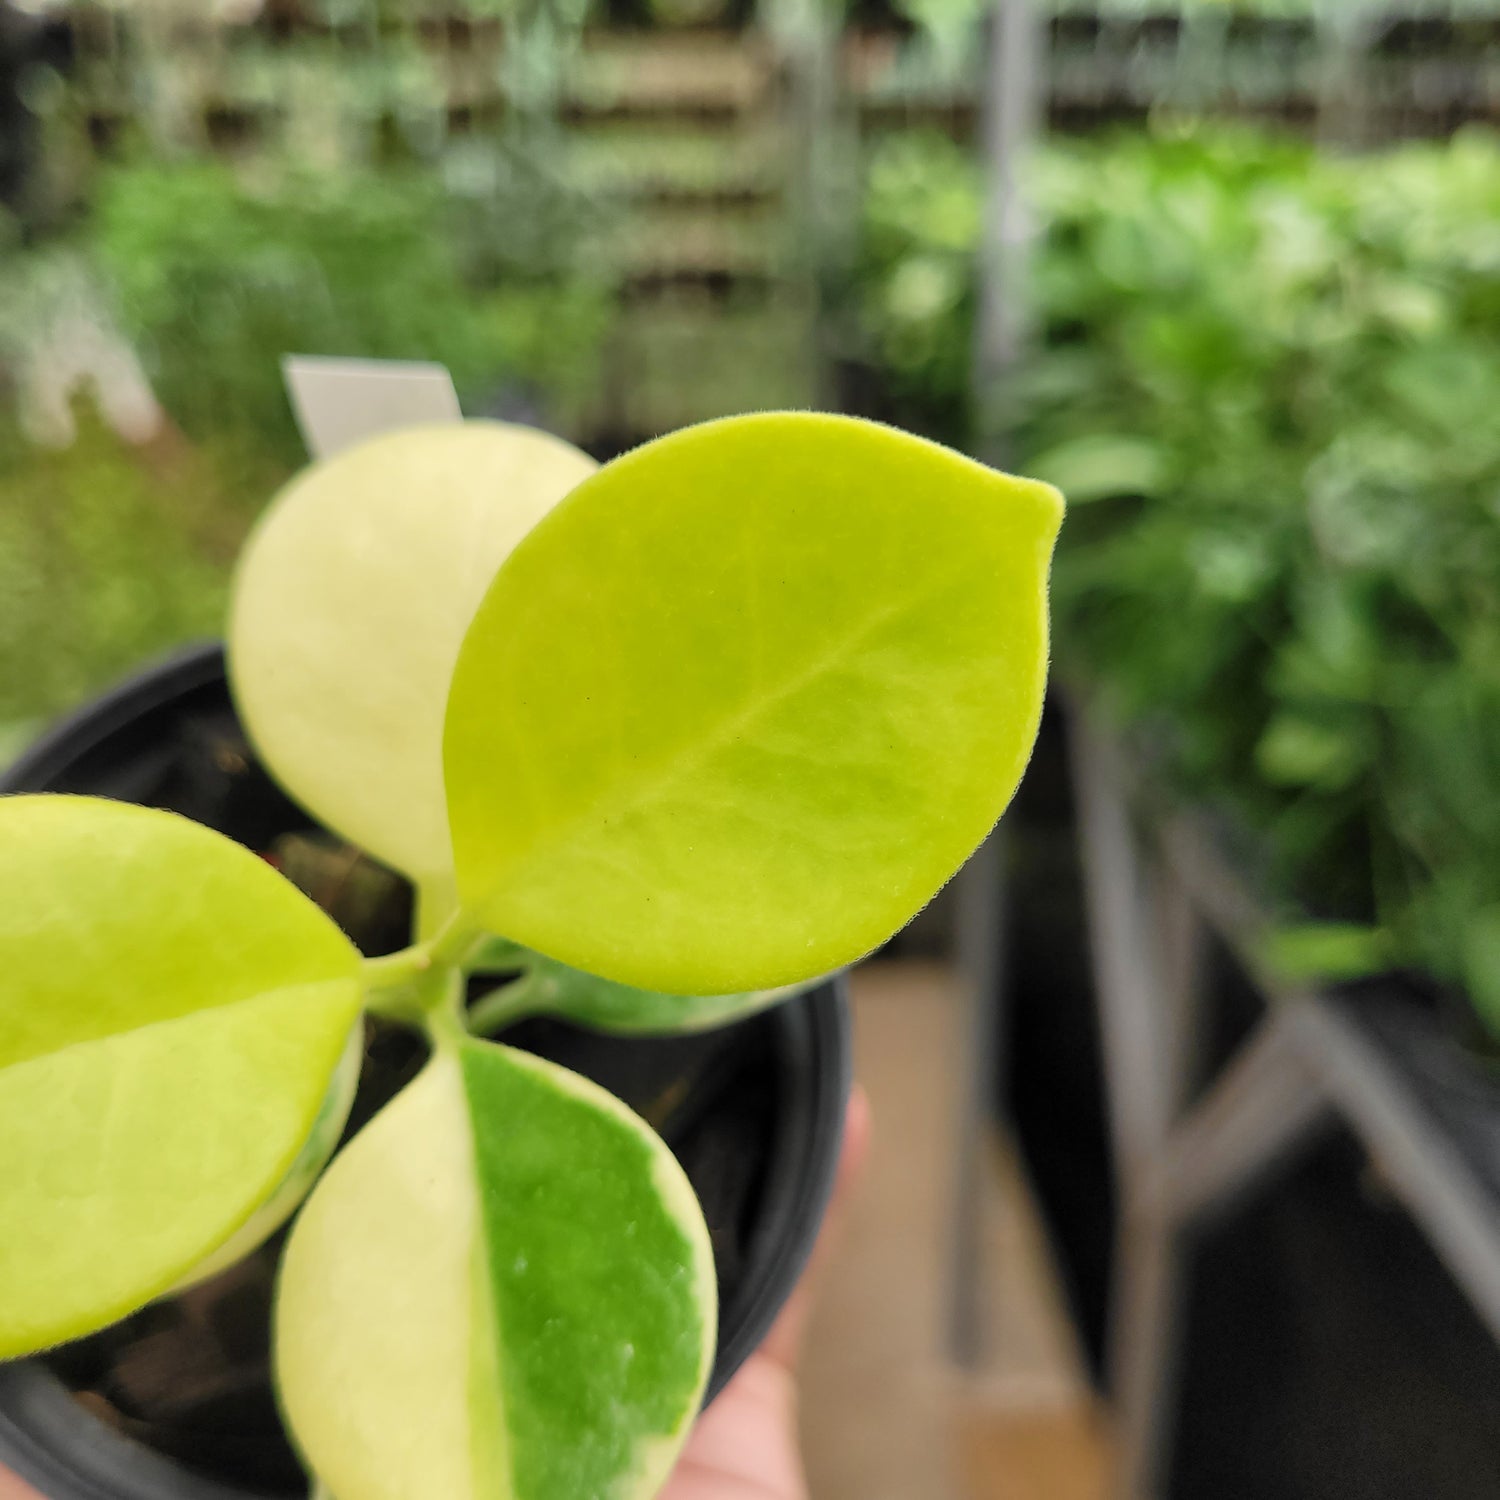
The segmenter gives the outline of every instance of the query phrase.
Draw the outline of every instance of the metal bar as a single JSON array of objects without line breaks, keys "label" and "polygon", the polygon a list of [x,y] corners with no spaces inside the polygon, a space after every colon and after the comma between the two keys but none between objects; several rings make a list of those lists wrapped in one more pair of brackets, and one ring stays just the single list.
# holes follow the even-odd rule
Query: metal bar
[{"label": "metal bar", "polygon": [[982,1304],[986,1178],[986,1133],[999,1112],[997,1081],[1002,1072],[1006,918],[1003,829],[997,828],[972,856],[955,882],[957,955],[967,1014],[962,1032],[966,1056],[957,1061],[961,1076],[948,1306],[948,1345],[953,1362],[965,1372],[980,1369],[985,1355]]},{"label": "metal bar", "polygon": [[1174,1221],[1181,1225],[1211,1210],[1222,1211],[1232,1197],[1239,1197],[1326,1118],[1330,1103],[1328,1092],[1302,1052],[1294,1012],[1280,1012],[1267,1017],[1219,1076],[1211,1090],[1173,1131],[1162,1165],[1160,1189]]},{"label": "metal bar", "polygon": [[1181,1109],[1188,1081],[1197,1065],[1199,994],[1206,953],[1206,929],[1191,892],[1166,863],[1158,860],[1152,865],[1148,882],[1148,908],[1155,920],[1154,940],[1159,972],[1162,1040],[1166,1052],[1164,1065],[1168,1118],[1174,1118]]},{"label": "metal bar", "polygon": [[841,124],[840,90],[841,14],[816,0],[768,0],[759,11],[769,40],[784,65],[789,82],[784,101],[785,122],[793,145],[788,185],[795,258],[788,271],[805,316],[801,353],[811,371],[814,400],[821,405],[835,405],[836,384],[822,294],[822,279],[827,266],[841,264],[852,231],[850,195],[839,191],[840,181],[857,172],[857,147]]},{"label": "metal bar", "polygon": [[1023,158],[1043,119],[1046,39],[1045,21],[1033,0],[995,0],[988,21],[988,48],[981,139],[986,179],[978,265],[978,306],[972,363],[981,451],[989,458],[1005,427],[999,407],[1004,380],[1021,356],[1028,324],[1025,292],[1034,224],[1020,181]]},{"label": "metal bar", "polygon": [[1384,7],[1370,0],[1325,0],[1318,17],[1321,58],[1317,94],[1317,141],[1324,150],[1349,150],[1368,145],[1372,127],[1368,75],[1369,52],[1384,17]]},{"label": "metal bar", "polygon": [[1110,1493],[1118,1500],[1148,1500],[1157,1494],[1171,1427],[1179,1347],[1180,1257],[1173,1224],[1161,1194],[1148,1187],[1124,1194],[1117,1239],[1108,1351],[1110,1394],[1114,1420],[1115,1462]]},{"label": "metal bar", "polygon": [[1092,964],[1104,1049],[1107,1097],[1119,1180],[1123,1186],[1152,1166],[1168,1134],[1173,1089],[1158,1000],[1161,988],[1149,946],[1147,877],[1125,797],[1114,750],[1081,713],[1074,713],[1071,724],[1072,759]]},{"label": "metal bar", "polygon": [[[1003,836],[997,829],[968,862],[957,879],[957,950],[969,1008],[966,1042],[969,1052],[959,1126],[959,1148],[948,1315],[949,1348],[959,1368],[976,1369],[984,1356],[981,1315],[985,1178],[984,1133],[997,1108],[995,1081],[1000,1075],[1005,1003],[1003,945],[1004,919]],[[982,133],[988,179],[983,240],[977,272],[981,310],[971,359],[977,410],[994,412],[995,392],[1020,356],[1022,341],[1021,304],[1029,226],[1020,195],[1017,160],[1032,135],[1038,104],[1033,97],[1041,24],[1029,0],[995,0],[990,16]],[[980,454],[990,461],[1002,461],[1004,445],[1000,424],[980,422]]]},{"label": "metal bar", "polygon": [[1159,1493],[1174,1420],[1180,1347],[1181,1229],[1187,1221],[1242,1190],[1306,1134],[1326,1111],[1327,1102],[1299,1057],[1288,1026],[1270,1020],[1252,1039],[1214,1090],[1171,1135],[1151,1168],[1145,1168],[1127,1184],[1117,1249],[1118,1259],[1112,1309],[1110,1363],[1117,1441],[1113,1494],[1120,1500],[1144,1500]]},{"label": "metal bar", "polygon": [[[1160,1172],[1179,1086],[1168,1014],[1163,1006],[1159,959],[1152,946],[1159,929],[1185,924],[1181,911],[1161,909],[1130,818],[1121,767],[1113,748],[1079,711],[1070,716],[1070,740],[1091,955],[1104,1054],[1106,1093],[1121,1205],[1109,1329],[1109,1380],[1116,1430],[1115,1494],[1122,1500],[1143,1500],[1154,1493],[1167,1438],[1177,1347],[1177,1310],[1180,1270],[1173,1223],[1160,1188]],[[1179,967],[1187,1004],[1195,990],[1184,955]]]},{"label": "metal bar", "polygon": [[1266,923],[1258,903],[1214,848],[1212,839],[1199,821],[1179,815],[1158,822],[1158,845],[1183,888],[1190,893],[1195,906],[1237,951],[1254,939]]}]

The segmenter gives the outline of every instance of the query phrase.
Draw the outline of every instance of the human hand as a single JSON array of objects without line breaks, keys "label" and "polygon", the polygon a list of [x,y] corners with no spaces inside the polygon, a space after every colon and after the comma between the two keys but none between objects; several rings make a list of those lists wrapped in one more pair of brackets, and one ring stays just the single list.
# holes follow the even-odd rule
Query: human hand
[{"label": "human hand", "polygon": [[857,1086],[849,1101],[843,1147],[832,1203],[811,1265],[762,1346],[756,1351],[699,1419],[674,1472],[659,1500],[808,1500],[797,1434],[796,1364],[803,1330],[810,1307],[813,1277],[826,1254],[867,1152],[870,1127],[868,1101]]},{"label": "human hand", "polygon": [[0,1468],[0,1500],[45,1500],[38,1491],[8,1470]]}]

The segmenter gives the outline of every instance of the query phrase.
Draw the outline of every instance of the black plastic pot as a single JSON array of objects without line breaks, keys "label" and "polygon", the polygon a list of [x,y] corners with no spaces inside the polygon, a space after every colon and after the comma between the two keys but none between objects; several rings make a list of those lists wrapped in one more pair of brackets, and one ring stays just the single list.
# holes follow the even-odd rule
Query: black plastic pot
[{"label": "black plastic pot", "polygon": [[[850,1064],[847,1006],[840,981],[771,1011],[701,1037],[621,1039],[543,1020],[521,1023],[504,1038],[594,1078],[647,1116],[678,1156],[698,1192],[714,1239],[720,1284],[720,1346],[708,1393],[711,1400],[767,1332],[805,1265],[831,1191],[841,1138]],[[277,1418],[268,1376],[268,1310],[280,1235],[248,1261],[183,1297],[152,1305],[113,1329],[35,1359],[0,1366],[0,1467],[10,1468],[55,1500],[273,1500],[306,1494],[306,1485]],[[208,644],[173,659],[122,685],[47,735],[0,780],[0,790],[88,793],[164,807],[192,816],[262,852],[288,837],[318,836],[319,830],[258,766],[233,714],[220,647]],[[352,1133],[420,1066],[421,1051],[405,1032],[370,1023],[365,1071],[349,1125]],[[386,931],[357,934],[374,951],[399,943],[402,911]],[[375,870],[371,879],[386,881],[387,907],[410,899],[394,877]]]}]

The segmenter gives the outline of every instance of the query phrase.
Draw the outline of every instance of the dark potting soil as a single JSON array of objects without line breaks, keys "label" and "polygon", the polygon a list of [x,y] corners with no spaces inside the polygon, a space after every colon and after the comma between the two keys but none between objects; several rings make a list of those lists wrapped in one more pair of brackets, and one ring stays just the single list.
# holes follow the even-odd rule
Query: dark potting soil
[{"label": "dark potting soil", "polygon": [[[149,1306],[107,1330],[49,1353],[44,1360],[84,1406],[117,1429],[203,1475],[272,1495],[305,1496],[307,1483],[282,1430],[270,1384],[269,1312],[284,1230],[242,1263],[184,1294]],[[721,1306],[733,1302],[766,1176],[765,1150],[780,1106],[772,1033],[766,1017],[700,1036],[643,1040],[608,1038],[554,1021],[529,1020],[503,1034],[505,1041],[573,1068],[611,1090],[651,1122],[678,1156],[702,1203],[716,1254]],[[164,738],[157,723],[134,744],[112,737],[107,758],[80,761],[72,784],[52,788],[102,794],[177,811],[229,834],[270,860],[328,911],[370,956],[402,947],[410,930],[411,892],[399,877],[313,826],[258,765],[235,720],[221,683],[206,684],[187,700]],[[345,1138],[353,1134],[420,1069],[425,1053],[420,1040],[406,1030],[367,1020],[364,1067]],[[471,999],[496,981],[474,982]]]}]

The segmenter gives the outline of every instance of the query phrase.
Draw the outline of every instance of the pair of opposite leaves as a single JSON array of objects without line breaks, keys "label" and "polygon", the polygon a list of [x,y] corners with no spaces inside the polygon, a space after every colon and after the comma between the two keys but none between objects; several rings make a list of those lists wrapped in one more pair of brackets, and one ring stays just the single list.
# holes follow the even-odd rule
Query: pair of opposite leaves
[{"label": "pair of opposite leaves", "polygon": [[[885,428],[841,418],[781,413],[713,422],[650,444],[603,468],[543,434],[479,422],[391,434],[307,471],[274,503],[241,564],[231,629],[234,687],[251,734],[274,771],[323,820],[414,878],[429,931],[453,909],[558,961],[652,991],[713,995],[794,983],[857,958],[919,910],[987,831],[1013,792],[1034,738],[1046,668],[1045,571],[1062,510],[1056,493]],[[295,1436],[339,1500],[496,1496],[546,1500],[649,1495],[662,1482],[699,1401],[714,1342],[714,1277],[703,1224],[683,1176],[660,1142],[616,1101],[563,1071],[477,1039],[450,1046],[336,1161],[301,1214],[283,1268],[277,1319],[279,1385]],[[358,1063],[359,957],[329,921],[264,864],[213,834],[165,814],[69,798],[13,798],[0,812],[0,1358],[89,1331],[247,1249],[299,1200],[339,1134]]]}]

